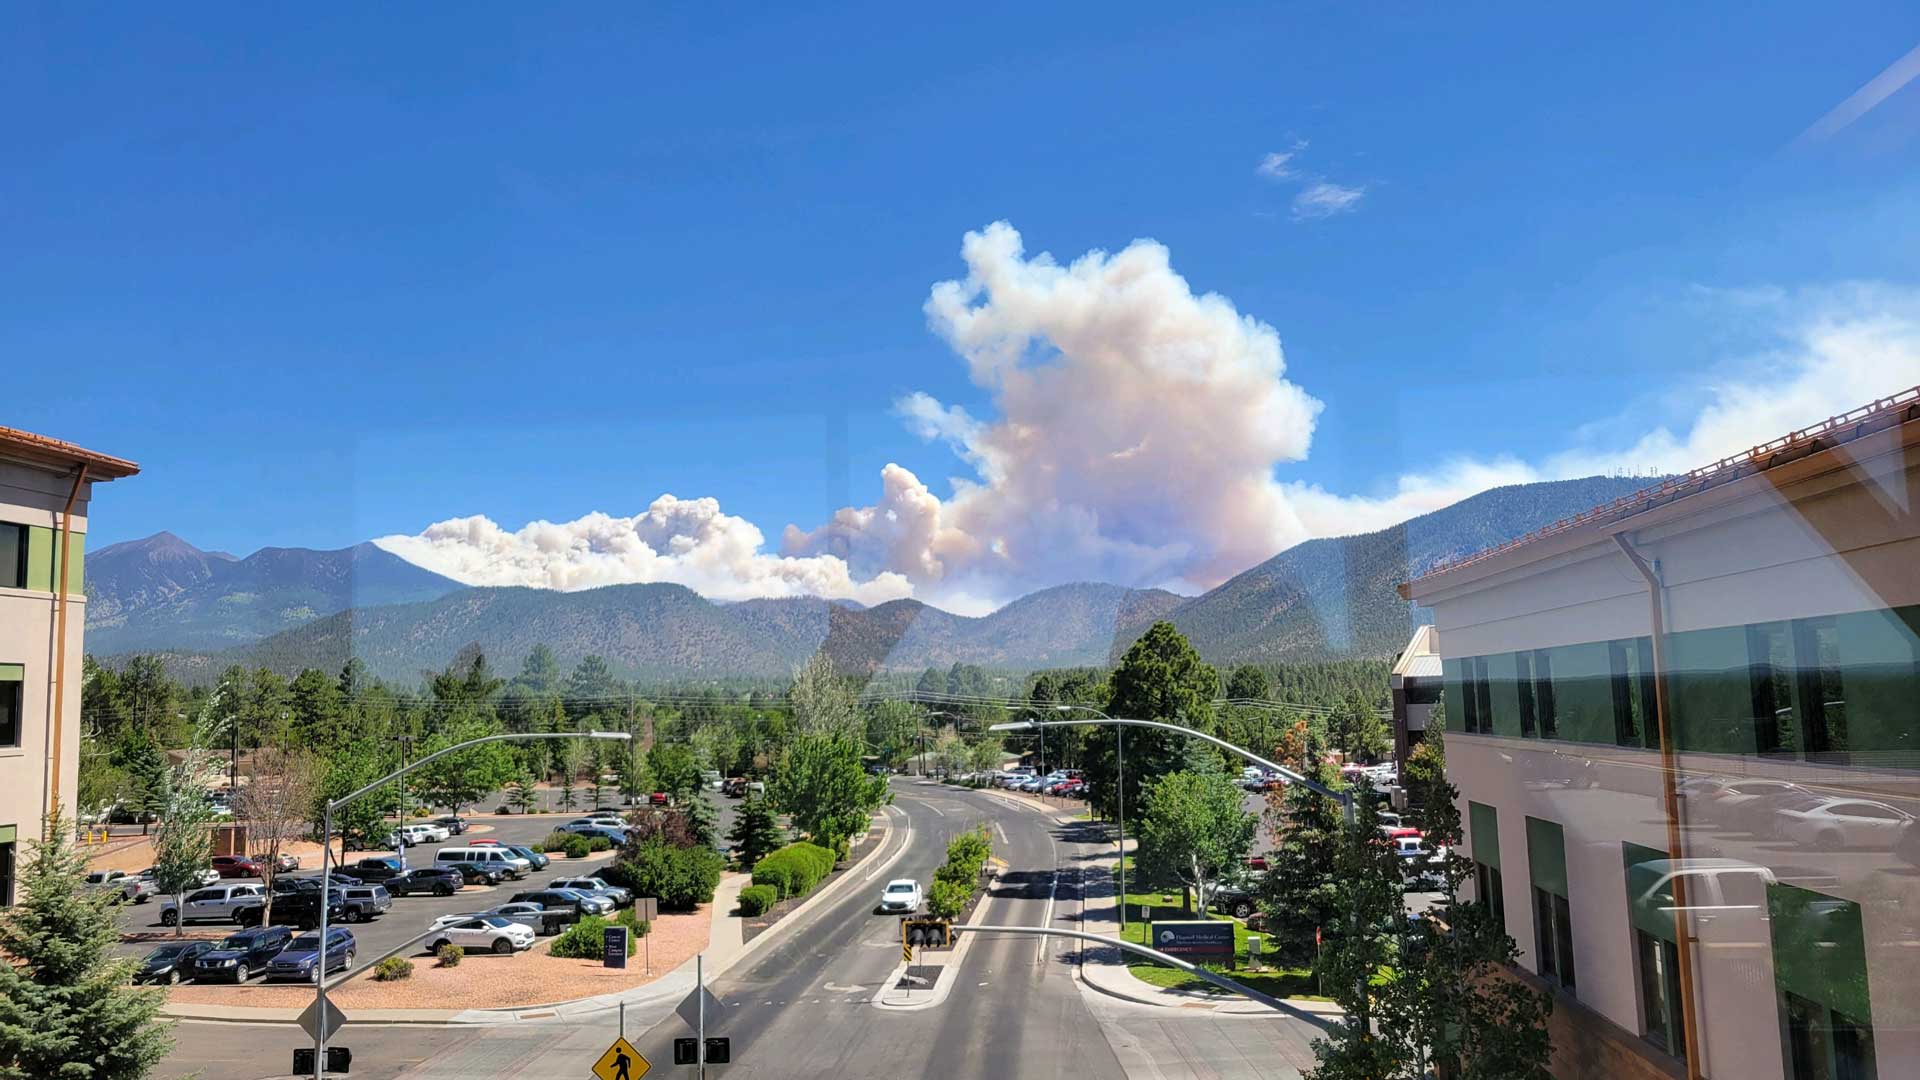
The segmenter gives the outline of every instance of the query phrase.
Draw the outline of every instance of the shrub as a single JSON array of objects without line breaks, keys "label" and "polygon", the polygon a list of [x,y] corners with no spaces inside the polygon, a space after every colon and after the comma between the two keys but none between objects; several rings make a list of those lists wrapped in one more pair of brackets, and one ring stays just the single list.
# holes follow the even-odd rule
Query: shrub
[{"label": "shrub", "polygon": [[770,853],[754,867],[753,883],[775,886],[783,898],[804,895],[831,873],[836,860],[833,853],[827,849],[808,842],[797,842]]},{"label": "shrub", "polygon": [[448,968],[457,966],[464,957],[464,949],[460,946],[450,943],[440,945],[435,954],[438,962],[438,966]]},{"label": "shrub", "polygon": [[547,853],[562,853],[567,852],[569,841],[575,838],[573,834],[556,830],[548,834],[541,842],[540,849]]},{"label": "shrub", "polygon": [[611,840],[603,836],[595,836],[588,839],[588,852],[597,852],[609,850],[613,847]]},{"label": "shrub", "polygon": [[388,957],[375,965],[372,976],[375,981],[387,982],[404,980],[411,977],[414,969],[412,962],[402,957]]},{"label": "shrub", "polygon": [[725,868],[725,858],[710,848],[673,846],[662,840],[654,839],[624,848],[622,858],[601,872],[611,883],[629,888],[635,896],[652,896],[657,898],[661,907],[670,910],[687,910],[711,901]]},{"label": "shrub", "polygon": [[746,917],[758,916],[769,910],[779,899],[778,890],[771,884],[756,884],[743,889],[740,894],[741,914]]},{"label": "shrub", "polygon": [[568,838],[563,845],[564,852],[568,858],[576,859],[586,857],[591,851],[591,840],[587,837],[575,834],[568,834]]},{"label": "shrub", "polygon": [[633,908],[628,908],[618,914],[615,920],[617,924],[625,926],[630,930],[634,939],[650,935],[651,921],[638,918],[637,911]]},{"label": "shrub", "polygon": [[957,919],[962,915],[972,892],[970,884],[960,884],[950,880],[937,877],[928,894],[927,904],[929,915],[937,919]]},{"label": "shrub", "polygon": [[554,957],[577,959],[596,959],[604,955],[603,932],[611,923],[602,916],[593,915],[582,918],[553,940],[549,952]]},{"label": "shrub", "polygon": [[510,808],[506,805],[501,805],[495,808],[494,813],[498,815],[507,815],[511,813]]}]

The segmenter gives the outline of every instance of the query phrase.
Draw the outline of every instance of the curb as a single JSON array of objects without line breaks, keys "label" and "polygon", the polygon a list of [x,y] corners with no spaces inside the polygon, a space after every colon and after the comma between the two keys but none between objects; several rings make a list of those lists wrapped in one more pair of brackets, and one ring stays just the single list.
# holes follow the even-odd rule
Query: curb
[{"label": "curb", "polygon": [[[529,1020],[542,1020],[609,1010],[623,1005],[641,1005],[688,992],[694,984],[692,957],[652,981],[627,990],[561,1001],[488,1009],[447,1010],[421,1009],[383,1009],[341,1010],[348,1023],[373,1025],[487,1026]],[[212,1023],[294,1025],[304,1009],[189,1004],[177,1006],[169,1004],[162,1007],[159,1014],[171,1019]],[[760,941],[779,936],[781,924],[788,924],[817,900],[840,891],[845,882],[857,876],[851,870],[837,882],[807,898],[783,920],[743,946],[732,958],[704,973],[711,981],[749,954]],[[905,844],[871,872],[876,874],[906,853]],[[893,824],[889,820],[876,843],[883,846],[893,837]],[[198,1015],[201,1010],[217,1010],[217,1015]]]}]

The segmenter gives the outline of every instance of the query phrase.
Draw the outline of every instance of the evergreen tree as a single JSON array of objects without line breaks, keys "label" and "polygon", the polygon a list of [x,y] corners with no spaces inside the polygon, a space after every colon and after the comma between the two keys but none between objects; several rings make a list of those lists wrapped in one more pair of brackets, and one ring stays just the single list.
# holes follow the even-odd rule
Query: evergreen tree
[{"label": "evergreen tree", "polygon": [[[1205,662],[1171,622],[1157,622],[1131,646],[1109,681],[1104,711],[1113,717],[1177,723],[1211,733],[1212,701],[1218,696],[1219,674]],[[1142,784],[1182,767],[1191,739],[1174,733],[1137,728],[1094,729],[1088,738],[1085,768],[1093,804],[1110,817],[1116,810],[1117,739],[1124,738],[1125,799],[1127,807],[1139,807]]]},{"label": "evergreen tree", "polygon": [[[1304,964],[1313,961],[1315,934],[1322,934],[1333,921],[1336,897],[1334,874],[1342,817],[1340,804],[1300,784],[1291,784],[1281,794],[1269,795],[1269,813],[1280,841],[1268,858],[1269,872],[1261,885],[1261,902],[1269,921],[1274,949],[1287,963]],[[1324,760],[1320,745],[1309,730],[1304,741],[1302,774],[1332,789],[1339,785],[1338,773]]]},{"label": "evergreen tree", "polygon": [[742,868],[750,869],[763,857],[786,843],[785,832],[780,828],[776,815],[767,800],[757,795],[750,795],[740,806],[728,839],[738,853]]},{"label": "evergreen tree", "polygon": [[1232,700],[1267,700],[1271,693],[1271,681],[1266,671],[1256,665],[1244,664],[1233,669],[1226,682],[1225,697]]},{"label": "evergreen tree", "polygon": [[57,814],[44,821],[46,838],[33,846],[19,873],[20,901],[0,915],[0,1009],[0,1078],[7,1080],[141,1080],[172,1048],[171,1028],[157,1020],[165,992],[130,985],[135,962],[114,957],[119,938],[113,912],[114,893],[85,888],[86,860],[72,845],[70,823]]},{"label": "evergreen tree", "polygon": [[683,812],[686,819],[689,832],[698,846],[710,849],[714,847],[718,832],[717,810],[704,793],[696,791],[686,802]]},{"label": "evergreen tree", "polygon": [[537,801],[537,796],[533,776],[523,773],[508,785],[507,794],[509,805],[516,807],[522,814],[531,813]]},{"label": "evergreen tree", "polygon": [[1402,865],[1395,845],[1381,832],[1376,804],[1370,799],[1357,800],[1355,821],[1340,828],[1334,867],[1334,912],[1316,968],[1324,991],[1344,1009],[1344,1015],[1313,1045],[1319,1065],[1302,1080],[1372,1080],[1409,1074],[1405,1042],[1376,1037],[1374,1022],[1394,984],[1404,978],[1403,963],[1409,919],[1404,910]]},{"label": "evergreen tree", "polygon": [[169,778],[166,758],[149,733],[142,731],[131,731],[126,734],[121,753],[130,784],[129,801],[142,826],[142,836],[147,834],[152,820],[160,815],[166,808]]}]

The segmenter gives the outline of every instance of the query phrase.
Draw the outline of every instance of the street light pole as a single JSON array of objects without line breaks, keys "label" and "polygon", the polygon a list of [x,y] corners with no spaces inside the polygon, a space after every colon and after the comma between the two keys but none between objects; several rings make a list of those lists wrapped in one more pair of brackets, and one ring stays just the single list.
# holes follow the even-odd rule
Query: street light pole
[{"label": "street light pole", "polygon": [[[325,998],[331,881],[331,837],[334,812],[356,799],[444,756],[491,742],[573,738],[628,741],[632,738],[628,732],[586,732],[509,733],[486,736],[461,742],[427,755],[328,803],[323,805],[322,864],[318,927],[319,938],[315,974],[315,998],[317,1007]],[[316,1027],[313,1080],[321,1080],[325,1065],[327,1032],[324,1013]]]}]

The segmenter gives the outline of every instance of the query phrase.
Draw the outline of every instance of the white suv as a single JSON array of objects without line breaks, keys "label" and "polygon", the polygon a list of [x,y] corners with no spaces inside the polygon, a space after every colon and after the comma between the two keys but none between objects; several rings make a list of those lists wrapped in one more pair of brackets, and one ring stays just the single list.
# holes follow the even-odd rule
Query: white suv
[{"label": "white suv", "polygon": [[184,897],[184,915],[171,899],[163,901],[159,914],[162,925],[171,926],[177,923],[189,923],[201,921],[223,921],[244,922],[244,913],[265,907],[266,887],[256,884],[215,886],[198,890]]},{"label": "white suv", "polygon": [[437,951],[440,946],[450,944],[466,949],[488,949],[501,955],[531,948],[535,941],[535,932],[528,926],[501,916],[478,915],[453,921],[439,929],[431,938],[430,948]]}]

